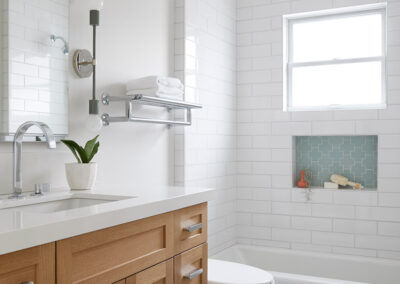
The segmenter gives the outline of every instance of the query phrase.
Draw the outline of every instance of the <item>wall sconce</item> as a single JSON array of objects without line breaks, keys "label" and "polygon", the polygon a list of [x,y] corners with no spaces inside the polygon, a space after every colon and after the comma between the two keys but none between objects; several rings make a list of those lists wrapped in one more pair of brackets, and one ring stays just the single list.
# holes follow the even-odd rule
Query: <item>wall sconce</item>
[{"label": "wall sconce", "polygon": [[91,131],[97,132],[103,127],[103,123],[99,115],[99,101],[96,97],[96,29],[99,24],[100,11],[103,6],[103,1],[99,0],[91,0],[90,11],[90,24],[93,28],[93,53],[87,50],[81,49],[75,51],[73,58],[73,63],[74,69],[77,75],[81,78],[86,78],[92,76],[92,98],[89,102],[89,115],[86,122],[86,128]]}]

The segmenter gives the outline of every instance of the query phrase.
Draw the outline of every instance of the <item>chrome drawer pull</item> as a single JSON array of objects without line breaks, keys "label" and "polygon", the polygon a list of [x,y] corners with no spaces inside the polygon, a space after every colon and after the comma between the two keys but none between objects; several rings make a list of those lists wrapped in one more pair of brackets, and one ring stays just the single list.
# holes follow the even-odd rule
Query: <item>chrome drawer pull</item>
[{"label": "chrome drawer pull", "polygon": [[30,281],[28,282],[23,282],[20,284],[34,284],[34,281]]},{"label": "chrome drawer pull", "polygon": [[184,278],[186,278],[190,280],[192,280],[198,276],[203,274],[203,269],[201,268],[192,272],[187,275],[184,276]]},{"label": "chrome drawer pull", "polygon": [[183,228],[183,230],[189,232],[193,232],[202,228],[203,226],[203,224],[201,223],[197,223],[199,224],[194,224]]}]

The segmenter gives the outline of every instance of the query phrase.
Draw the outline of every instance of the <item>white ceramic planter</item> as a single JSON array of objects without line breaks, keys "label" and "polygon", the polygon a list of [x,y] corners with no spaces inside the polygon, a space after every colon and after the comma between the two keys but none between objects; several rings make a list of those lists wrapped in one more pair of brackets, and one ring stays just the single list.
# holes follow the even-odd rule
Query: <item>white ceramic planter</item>
[{"label": "white ceramic planter", "polygon": [[66,175],[69,186],[72,190],[89,190],[93,188],[96,179],[97,173],[97,163],[90,163],[86,164],[80,163],[67,163],[65,165],[66,171]]}]

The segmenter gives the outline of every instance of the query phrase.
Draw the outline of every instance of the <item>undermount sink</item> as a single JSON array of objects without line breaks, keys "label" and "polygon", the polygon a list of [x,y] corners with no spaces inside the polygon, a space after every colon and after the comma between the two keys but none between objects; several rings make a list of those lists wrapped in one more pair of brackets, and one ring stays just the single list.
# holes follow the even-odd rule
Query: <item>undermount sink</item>
[{"label": "undermount sink", "polygon": [[103,200],[99,199],[77,198],[68,198],[70,199],[59,200],[40,203],[22,206],[16,208],[17,210],[36,213],[49,213],[68,210],[73,209],[85,207],[93,205],[101,204],[115,201],[117,200]]},{"label": "undermount sink", "polygon": [[33,199],[21,201],[21,203],[14,204],[14,206],[7,206],[6,210],[20,211],[24,212],[39,213],[52,213],[56,212],[69,210],[107,203],[114,202],[130,198],[133,197],[112,196],[104,195],[100,195],[90,196],[90,194],[80,194],[76,195],[70,195],[56,198],[56,200],[52,199],[49,200],[45,198],[41,199]]}]

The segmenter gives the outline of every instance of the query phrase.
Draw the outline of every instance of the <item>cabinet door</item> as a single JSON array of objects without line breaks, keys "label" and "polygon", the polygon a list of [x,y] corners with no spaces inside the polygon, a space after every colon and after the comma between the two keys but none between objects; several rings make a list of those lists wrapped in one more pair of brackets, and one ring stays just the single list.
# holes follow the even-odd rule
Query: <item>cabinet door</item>
[{"label": "cabinet door", "polygon": [[107,284],[114,283],[126,278],[155,264],[163,261],[173,256],[173,217],[172,212],[132,222],[63,240],[57,242],[57,284],[71,284],[75,283],[84,284]]},{"label": "cabinet door", "polygon": [[130,277],[126,280],[126,284],[174,284],[173,277],[173,258],[145,270],[134,275]]},{"label": "cabinet door", "polygon": [[19,284],[27,282],[32,282],[35,284],[55,284],[55,244],[53,243],[43,245],[31,248],[0,256],[0,283],[9,284]]},{"label": "cabinet door", "polygon": [[201,245],[190,250],[184,252],[174,258],[174,270],[175,280],[174,284],[207,284],[207,263],[208,259],[207,248],[207,243]]},{"label": "cabinet door", "polygon": [[204,203],[178,210],[174,212],[175,232],[175,254],[178,254],[184,251],[192,248],[206,242],[207,240],[207,203]]}]

